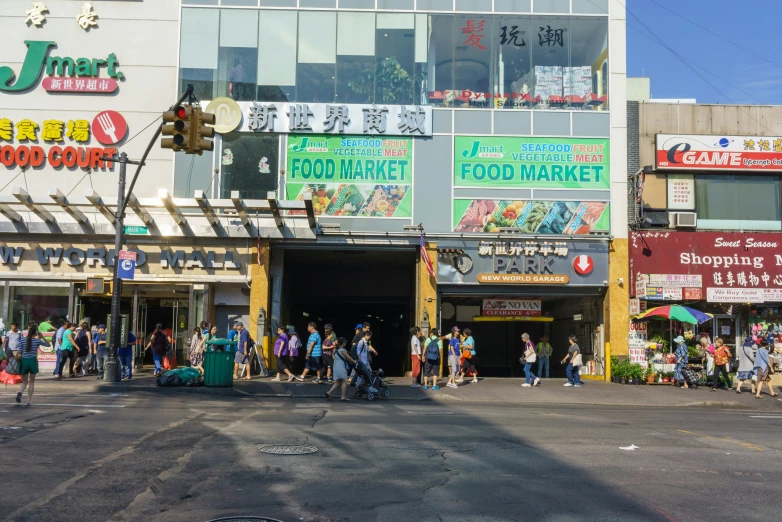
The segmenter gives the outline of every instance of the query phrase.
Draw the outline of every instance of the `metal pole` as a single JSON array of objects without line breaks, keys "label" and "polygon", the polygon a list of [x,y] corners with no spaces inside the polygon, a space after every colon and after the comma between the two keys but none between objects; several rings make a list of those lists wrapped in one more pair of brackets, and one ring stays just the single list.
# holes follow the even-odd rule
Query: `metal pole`
[{"label": "metal pole", "polygon": [[112,293],[111,310],[111,334],[109,356],[104,368],[104,382],[120,382],[119,365],[117,355],[121,341],[121,321],[120,312],[121,282],[118,275],[119,259],[119,254],[122,248],[124,231],[124,222],[123,205],[125,192],[126,172],[128,160],[126,152],[121,152],[119,160],[120,165],[117,210],[115,218],[115,238]]}]

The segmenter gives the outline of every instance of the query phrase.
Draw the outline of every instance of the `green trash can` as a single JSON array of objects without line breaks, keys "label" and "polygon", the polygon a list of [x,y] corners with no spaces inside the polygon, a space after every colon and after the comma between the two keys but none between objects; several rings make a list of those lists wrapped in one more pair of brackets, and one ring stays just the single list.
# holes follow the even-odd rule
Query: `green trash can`
[{"label": "green trash can", "polygon": [[204,352],[204,385],[208,387],[230,387],[233,383],[234,352],[218,351],[209,350]]}]

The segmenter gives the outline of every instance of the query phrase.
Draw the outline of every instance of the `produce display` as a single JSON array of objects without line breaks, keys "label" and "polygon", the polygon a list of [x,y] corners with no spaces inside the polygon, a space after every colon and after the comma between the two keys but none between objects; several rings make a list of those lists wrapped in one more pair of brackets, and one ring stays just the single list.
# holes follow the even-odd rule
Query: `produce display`
[{"label": "produce display", "polygon": [[[320,215],[324,213],[329,203],[330,194],[326,184],[308,184],[302,186],[295,200],[302,201],[305,199],[305,195],[312,194],[313,208],[315,215]],[[292,210],[294,211],[290,211],[291,215],[304,215],[305,211]]]},{"label": "produce display", "polygon": [[536,232],[551,208],[553,202],[535,201],[525,207],[517,219],[517,225],[521,231],[531,233]]},{"label": "produce display", "polygon": [[[454,231],[472,233],[481,232],[498,233],[504,228],[516,228],[525,233],[556,234],[590,234],[608,209],[608,202],[525,201],[519,200],[455,199],[454,204]],[[606,222],[602,224],[600,230],[607,226]]]},{"label": "produce display", "polygon": [[455,232],[467,232],[471,233],[478,232],[483,232],[493,214],[494,210],[497,206],[497,202],[493,200],[478,199],[470,202],[461,219],[455,228]]},{"label": "produce display", "polygon": [[342,184],[333,193],[326,214],[334,216],[353,216],[357,215],[365,201],[365,199],[358,186],[351,184]]},{"label": "produce display", "polygon": [[504,200],[498,202],[495,210],[489,218],[484,228],[484,232],[498,232],[502,228],[515,228],[518,215],[523,210],[527,203],[523,201],[510,201]]},{"label": "produce display", "polygon": [[392,217],[407,191],[408,186],[386,185],[376,185],[373,189],[365,205],[359,212],[359,216],[386,217]]}]

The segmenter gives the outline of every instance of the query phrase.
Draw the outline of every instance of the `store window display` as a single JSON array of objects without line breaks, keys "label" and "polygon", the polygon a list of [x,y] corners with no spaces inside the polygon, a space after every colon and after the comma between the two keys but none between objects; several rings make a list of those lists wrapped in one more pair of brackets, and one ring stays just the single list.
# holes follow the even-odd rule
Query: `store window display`
[{"label": "store window display", "polygon": [[26,325],[33,321],[39,323],[50,317],[55,320],[66,317],[68,313],[68,287],[30,286],[10,286],[9,307],[9,313],[10,321],[6,322],[16,321],[19,325]]}]

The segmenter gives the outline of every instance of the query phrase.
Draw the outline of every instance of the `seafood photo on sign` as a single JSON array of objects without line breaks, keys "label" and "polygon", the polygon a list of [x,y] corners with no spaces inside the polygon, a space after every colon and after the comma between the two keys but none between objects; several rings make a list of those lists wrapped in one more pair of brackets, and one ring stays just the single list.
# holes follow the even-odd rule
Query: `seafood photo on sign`
[{"label": "seafood photo on sign", "polygon": [[392,217],[400,203],[404,197],[409,187],[405,185],[376,185],[372,189],[364,207],[359,212],[359,216],[386,217]]},{"label": "seafood photo on sign", "polygon": [[554,203],[547,201],[530,201],[519,214],[516,223],[520,230],[523,232],[531,233],[536,232]]},{"label": "seafood photo on sign", "polygon": [[537,233],[548,234],[562,234],[573,216],[576,209],[580,204],[580,202],[568,202],[558,201],[553,203],[549,211],[536,231]]},{"label": "seafood photo on sign", "polygon": [[482,232],[492,216],[497,206],[497,201],[493,200],[480,199],[471,201],[455,228],[455,232]]},{"label": "seafood photo on sign", "polygon": [[565,234],[589,234],[594,226],[600,219],[607,207],[607,202],[583,202],[575,211],[572,219],[565,229]]}]

